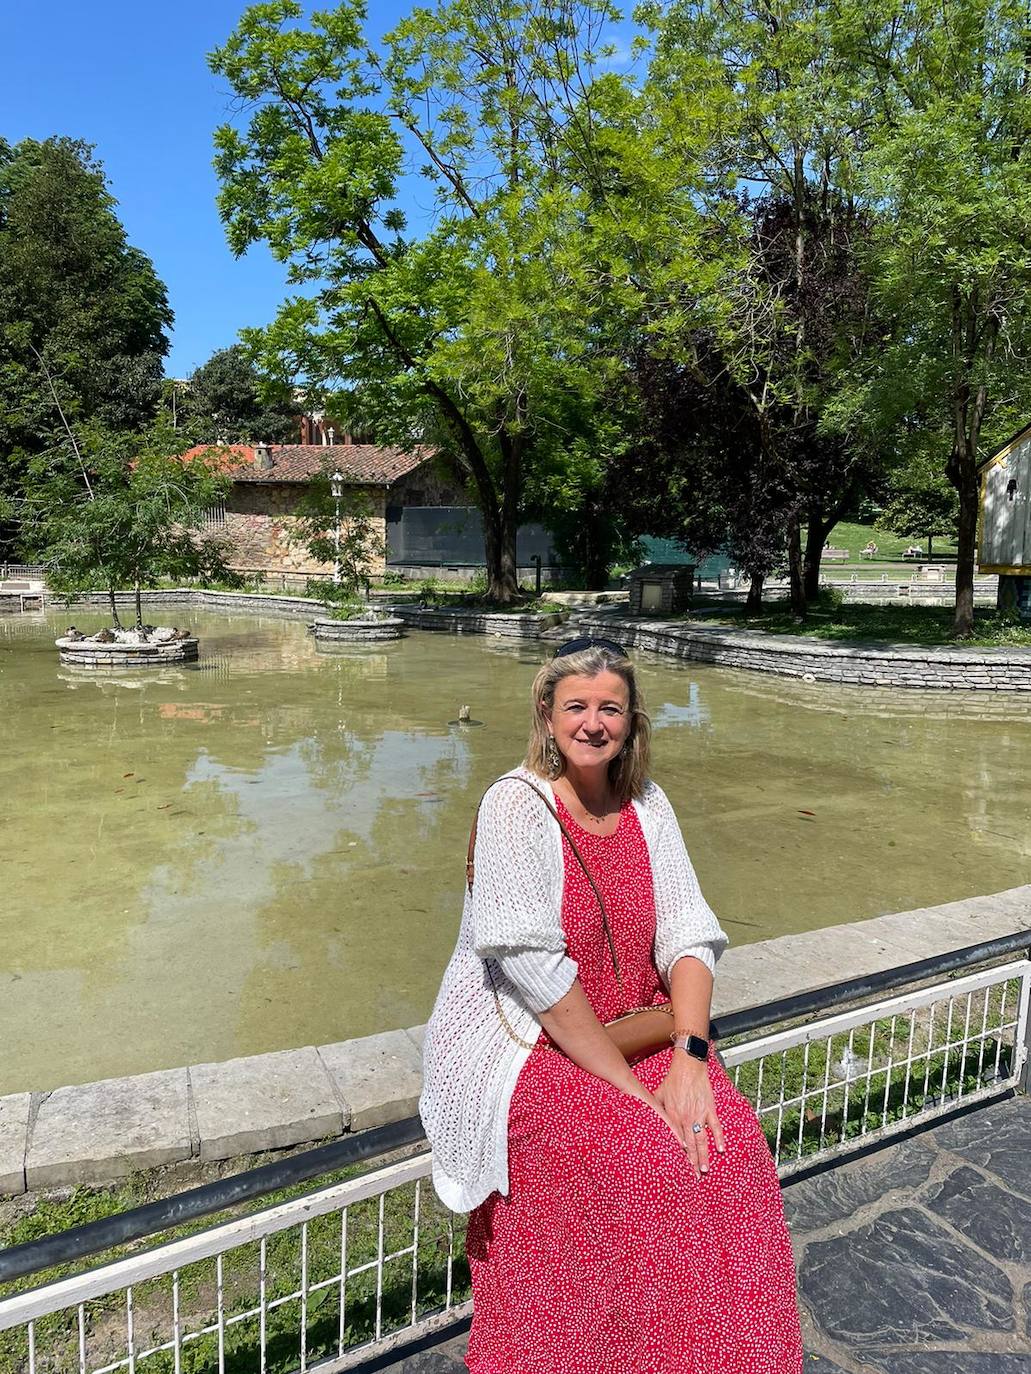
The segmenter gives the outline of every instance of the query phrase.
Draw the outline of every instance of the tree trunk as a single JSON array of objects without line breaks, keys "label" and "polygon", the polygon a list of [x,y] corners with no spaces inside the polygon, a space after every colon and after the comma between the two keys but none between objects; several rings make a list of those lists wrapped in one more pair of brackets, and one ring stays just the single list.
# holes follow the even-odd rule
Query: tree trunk
[{"label": "tree trunk", "polygon": [[932,559],[933,535],[928,534],[928,548],[927,552],[928,560]]},{"label": "tree trunk", "polygon": [[752,572],[750,576],[750,583],[745,605],[745,614],[756,614],[761,610],[764,582],[764,574]]},{"label": "tree trunk", "polygon": [[819,595],[822,552],[829,535],[837,521],[823,519],[818,510],[811,509],[808,516],[807,533],[803,564],[803,588],[806,601],[811,603],[817,599]]},{"label": "tree trunk", "polygon": [[953,635],[957,638],[968,638],[974,633],[974,591],[973,584],[976,553],[976,531],[979,501],[979,491],[974,457],[968,453],[960,460],[957,485],[959,500],[959,519],[958,552],[956,571],[956,597]]},{"label": "tree trunk", "polygon": [[488,600],[507,605],[517,599],[519,594],[516,559],[516,523],[514,518],[496,510],[489,513],[484,511],[483,525],[487,583],[486,595]]},{"label": "tree trunk", "polygon": [[806,615],[806,596],[804,586],[801,544],[800,521],[797,513],[793,513],[789,519],[787,531],[788,559],[790,591],[790,602],[792,613],[797,617],[804,619]]},{"label": "tree trunk", "polygon": [[120,630],[122,628],[118,614],[115,590],[114,586],[109,586],[108,590],[113,628]]},{"label": "tree trunk", "polygon": [[136,619],[135,629],[141,630],[143,625],[142,613],[141,584],[138,578],[134,583],[135,597]]},{"label": "tree trunk", "polygon": [[610,553],[606,517],[599,508],[599,498],[593,493],[586,498],[582,514],[581,570],[586,590],[604,590],[608,586]]},{"label": "tree trunk", "polygon": [[976,288],[966,294],[953,287],[953,440],[947,472],[959,498],[959,518],[955,614],[952,636],[959,639],[968,638],[974,633],[973,579],[976,556],[976,534],[979,499],[977,460],[980,432],[988,401],[988,385],[984,375],[976,386],[972,385],[979,346],[982,363],[991,364],[998,336],[999,324],[997,314],[991,313],[982,321]]}]

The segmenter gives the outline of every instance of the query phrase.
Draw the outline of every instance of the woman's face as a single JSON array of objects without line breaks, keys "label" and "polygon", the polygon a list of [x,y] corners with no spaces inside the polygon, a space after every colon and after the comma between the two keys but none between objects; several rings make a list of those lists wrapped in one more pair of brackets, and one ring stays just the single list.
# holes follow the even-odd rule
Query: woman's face
[{"label": "woman's face", "polygon": [[623,678],[616,673],[605,671],[594,676],[574,675],[561,679],[556,686],[552,708],[543,708],[558,748],[568,763],[578,769],[605,766],[618,755],[630,731],[629,690]]}]

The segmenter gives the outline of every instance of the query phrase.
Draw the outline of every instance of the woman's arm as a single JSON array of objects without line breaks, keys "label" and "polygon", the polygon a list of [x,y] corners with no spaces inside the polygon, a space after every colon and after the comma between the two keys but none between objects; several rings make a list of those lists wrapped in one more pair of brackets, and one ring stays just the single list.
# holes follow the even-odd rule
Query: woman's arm
[{"label": "woman's arm", "polygon": [[684,1143],[679,1129],[657,1099],[639,1081],[594,1012],[577,977],[566,994],[549,1009],[538,1013],[539,1020],[551,1039],[580,1067],[652,1107],[663,1118],[680,1141]]},{"label": "woman's arm", "polygon": [[[689,1159],[698,1174],[708,1173],[709,1147],[705,1127],[710,1130],[718,1153],[723,1153],[725,1147],[722,1128],[717,1117],[706,1063],[676,1047],[665,1078],[655,1094],[685,1145]],[[689,1032],[708,1040],[713,977],[706,965],[694,956],[683,956],[675,962],[670,972],[670,986],[675,1030]],[[697,1133],[692,1130],[693,1123],[700,1123],[704,1129]]]}]

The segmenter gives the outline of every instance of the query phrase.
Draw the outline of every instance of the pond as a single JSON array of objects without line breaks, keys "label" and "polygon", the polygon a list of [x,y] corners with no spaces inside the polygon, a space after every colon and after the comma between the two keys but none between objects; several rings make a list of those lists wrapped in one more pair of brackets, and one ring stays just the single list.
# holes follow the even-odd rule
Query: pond
[{"label": "pond", "polygon": [[[0,617],[0,722],[4,799],[3,892],[0,910],[0,1094],[356,1036],[425,1021],[458,928],[469,822],[483,786],[523,756],[531,677],[550,648],[423,632],[392,644],[319,651],[299,620],[188,613],[179,607],[155,619],[188,624],[201,635],[201,659],[191,667],[98,678],[59,666],[52,639],[72,618],[68,611]],[[989,694],[929,697],[807,685],[641,655],[637,658],[655,729],[653,770],[677,809],[706,895],[736,944],[1031,882],[1031,702]],[[98,628],[101,614],[77,610],[79,629]],[[451,725],[465,704],[482,727]]]}]

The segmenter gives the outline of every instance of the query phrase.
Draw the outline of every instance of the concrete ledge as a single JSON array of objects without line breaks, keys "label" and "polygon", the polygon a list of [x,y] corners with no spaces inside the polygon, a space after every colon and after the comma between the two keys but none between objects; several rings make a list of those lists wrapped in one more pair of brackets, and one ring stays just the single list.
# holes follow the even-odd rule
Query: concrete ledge
[{"label": "concrete ledge", "polygon": [[604,612],[578,612],[575,616],[575,629],[615,637],[632,647],[694,661],[797,678],[856,686],[880,686],[911,689],[1031,692],[1031,649],[955,648],[951,646],[920,648],[905,645],[849,644],[707,626],[701,622],[627,618]]},{"label": "concrete ledge", "polygon": [[[314,1048],[310,1047],[66,1088],[30,1099],[28,1092],[0,1098],[0,1194],[115,1179],[134,1171],[198,1156],[207,1160],[296,1145],[409,1117],[418,1110],[424,1025]],[[730,948],[719,963],[712,1006],[716,1016],[826,985],[838,978],[858,977],[1026,930],[1031,944],[1031,884],[992,894]]]},{"label": "concrete ledge", "polygon": [[316,1139],[339,1135],[348,1126],[350,1114],[338,1097],[314,1046],[190,1067],[189,1077],[199,1136],[199,1155],[202,1160],[228,1159],[241,1154],[285,1148]]},{"label": "concrete ledge", "polygon": [[319,1056],[342,1098],[351,1105],[351,1130],[367,1129],[415,1114],[422,1085],[422,1059],[420,1050],[404,1030],[396,1030],[376,1035],[320,1047]]},{"label": "concrete ledge", "polygon": [[31,1113],[31,1094],[24,1092],[0,1098],[0,1195],[22,1194],[26,1189],[25,1178],[25,1157]]},{"label": "concrete ledge", "polygon": [[28,1190],[117,1179],[139,1169],[152,1168],[190,1158],[192,1152],[187,1069],[177,1069],[56,1089],[40,1102],[26,1150],[26,1186]]},{"label": "concrete ledge", "polygon": [[1031,884],[980,897],[798,933],[728,949],[719,962],[714,988],[713,1013],[719,1015],[821,987],[833,981],[860,977],[957,950],[1023,930],[1031,931]]}]

